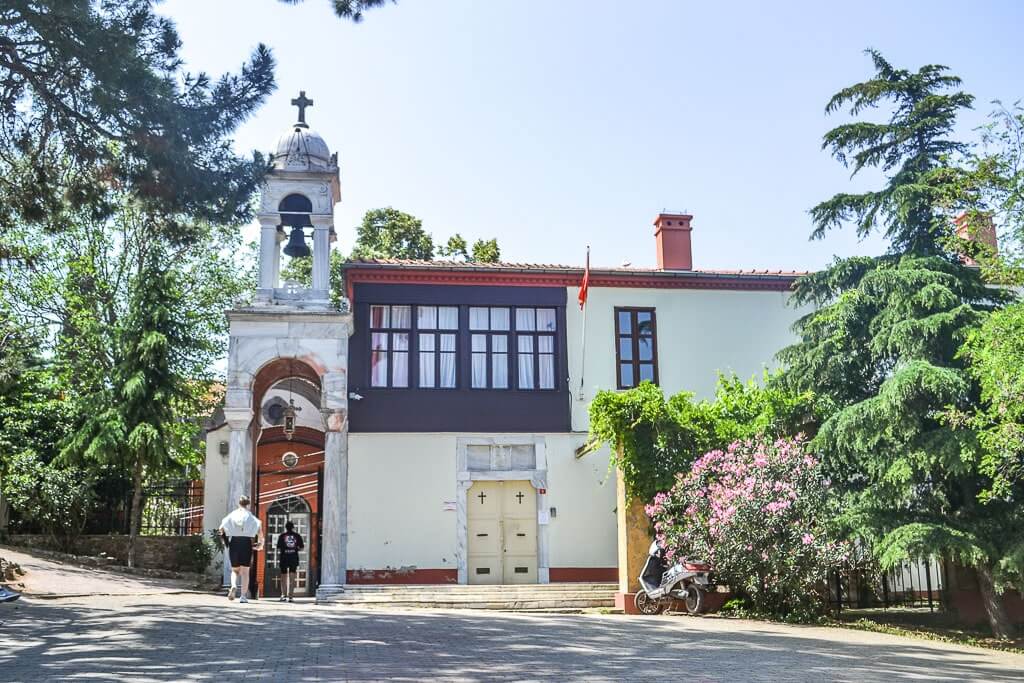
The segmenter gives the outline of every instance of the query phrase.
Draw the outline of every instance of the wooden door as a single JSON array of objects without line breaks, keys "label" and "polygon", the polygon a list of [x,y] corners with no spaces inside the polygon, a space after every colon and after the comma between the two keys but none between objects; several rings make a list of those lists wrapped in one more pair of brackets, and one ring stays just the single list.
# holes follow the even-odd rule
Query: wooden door
[{"label": "wooden door", "polygon": [[476,481],[467,492],[467,560],[468,582],[472,584],[502,584],[502,578],[501,505],[500,482],[490,481]]},{"label": "wooden door", "polygon": [[467,492],[467,560],[468,582],[472,584],[509,584],[537,582],[537,528],[536,491],[528,481],[476,481]]},{"label": "wooden door", "polygon": [[537,514],[536,491],[529,481],[507,481],[502,483],[502,523],[504,552],[503,557],[503,584],[528,584],[537,583]]}]

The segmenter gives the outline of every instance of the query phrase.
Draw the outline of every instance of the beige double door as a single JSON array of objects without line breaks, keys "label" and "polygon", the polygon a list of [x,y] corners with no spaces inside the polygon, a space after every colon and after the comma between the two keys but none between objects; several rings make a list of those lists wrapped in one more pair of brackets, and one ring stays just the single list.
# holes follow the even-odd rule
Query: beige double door
[{"label": "beige double door", "polygon": [[524,584],[537,582],[537,510],[536,491],[529,481],[475,481],[467,493],[467,517],[468,545],[467,558],[468,584]]}]

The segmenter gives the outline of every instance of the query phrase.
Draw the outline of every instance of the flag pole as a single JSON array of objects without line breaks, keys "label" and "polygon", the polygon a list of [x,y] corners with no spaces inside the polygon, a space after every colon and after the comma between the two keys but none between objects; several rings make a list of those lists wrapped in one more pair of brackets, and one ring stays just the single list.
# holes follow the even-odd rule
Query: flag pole
[{"label": "flag pole", "polygon": [[[587,315],[588,306],[586,301],[588,292],[584,291],[583,300],[581,306],[583,310],[581,330],[581,360],[580,383],[578,393],[577,400],[584,401],[585,350]],[[589,289],[590,251],[590,247],[588,244],[586,255],[586,261],[583,287]]]}]

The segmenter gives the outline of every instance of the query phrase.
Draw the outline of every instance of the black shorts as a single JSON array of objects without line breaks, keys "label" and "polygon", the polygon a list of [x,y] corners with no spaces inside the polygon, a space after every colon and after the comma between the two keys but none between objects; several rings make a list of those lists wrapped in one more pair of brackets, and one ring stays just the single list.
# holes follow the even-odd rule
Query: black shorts
[{"label": "black shorts", "polygon": [[248,537],[232,537],[229,542],[229,559],[232,567],[248,567],[251,565],[253,549],[253,539]]},{"label": "black shorts", "polygon": [[279,560],[279,567],[280,573],[296,573],[298,566],[298,556],[296,555],[291,557],[285,556],[281,556]]}]

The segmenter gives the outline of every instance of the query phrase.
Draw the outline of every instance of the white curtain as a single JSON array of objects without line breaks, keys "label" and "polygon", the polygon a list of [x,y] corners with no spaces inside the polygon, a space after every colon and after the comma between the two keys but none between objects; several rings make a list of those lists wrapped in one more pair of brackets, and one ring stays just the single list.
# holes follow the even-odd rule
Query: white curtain
[{"label": "white curtain", "polygon": [[[392,336],[392,387],[408,387],[409,383],[408,365],[409,333],[393,333]],[[392,315],[393,322],[397,319],[397,314],[393,310]],[[393,307],[396,309],[402,307]]]},{"label": "white curtain", "polygon": [[535,309],[531,308],[516,308],[516,329],[520,331],[535,331]]},{"label": "white curtain", "polygon": [[371,355],[371,385],[375,387],[386,387],[388,374],[387,351],[374,351]]},{"label": "white curtain", "polygon": [[496,389],[504,389],[508,388],[508,353],[494,353],[491,358],[492,366],[492,386]]},{"label": "white curtain", "polygon": [[537,329],[540,331],[554,331],[556,327],[555,310],[553,309],[537,309]]},{"label": "white curtain", "polygon": [[510,312],[508,308],[492,308],[491,311],[490,329],[498,331],[509,330]]},{"label": "white curtain", "polygon": [[488,313],[488,309],[484,307],[471,307],[469,311],[470,316],[469,318],[470,330],[486,330],[489,328]]},{"label": "white curtain", "polygon": [[538,336],[538,356],[539,388],[544,389],[552,389],[555,387],[554,350],[554,337],[546,335]]},{"label": "white curtain", "polygon": [[438,329],[447,330],[458,330],[458,307],[438,307]]},{"label": "white curtain", "polygon": [[406,329],[411,328],[411,306],[391,306],[391,328]]},{"label": "white curtain", "polygon": [[534,389],[534,371],[533,338],[529,336],[518,336],[518,379],[519,377],[518,386],[521,389]]},{"label": "white curtain", "polygon": [[[454,388],[456,385],[456,335],[452,334],[444,334],[440,336],[440,351],[441,351],[439,372],[440,376],[440,387],[445,388]],[[457,309],[452,308],[456,311],[456,328],[457,326]]]},{"label": "white curtain", "polygon": [[437,306],[417,306],[417,325],[418,329],[436,329],[437,325]]}]

